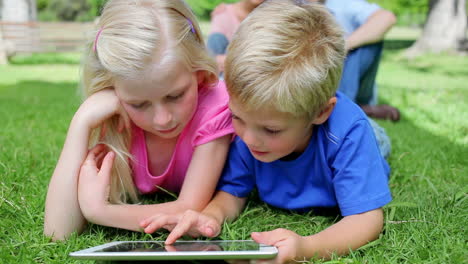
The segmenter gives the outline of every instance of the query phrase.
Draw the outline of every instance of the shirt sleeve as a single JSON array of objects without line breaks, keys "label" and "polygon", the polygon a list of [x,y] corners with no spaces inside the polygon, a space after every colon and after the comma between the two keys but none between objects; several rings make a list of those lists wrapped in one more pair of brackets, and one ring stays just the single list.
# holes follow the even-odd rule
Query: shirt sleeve
[{"label": "shirt sleeve", "polygon": [[362,119],[356,122],[349,131],[337,153],[332,165],[333,172],[333,184],[335,191],[337,201],[343,216],[351,215],[370,211],[381,207],[390,202],[392,198],[389,190],[388,181],[389,168],[386,162],[381,156],[371,127],[367,120]]},{"label": "shirt sleeve", "polygon": [[192,145],[195,146],[201,145],[221,137],[235,132],[232,126],[232,122],[231,113],[226,105],[220,109],[212,109],[210,117],[206,118],[206,122],[202,123],[200,127],[196,132],[193,139]]},{"label": "shirt sleeve", "polygon": [[255,178],[253,170],[252,165],[249,166],[249,162],[248,158],[247,153],[242,154],[242,149],[239,145],[241,139],[237,138],[231,145],[228,157],[223,172],[219,181],[217,189],[224,191],[233,195],[237,197],[247,197],[253,189],[255,185]]},{"label": "shirt sleeve", "polygon": [[353,1],[351,2],[353,3],[348,6],[352,9],[348,11],[352,13],[352,18],[353,24],[354,24],[358,27],[359,27],[364,24],[373,13],[380,9],[381,9],[380,6],[374,3],[370,3],[366,1]]}]

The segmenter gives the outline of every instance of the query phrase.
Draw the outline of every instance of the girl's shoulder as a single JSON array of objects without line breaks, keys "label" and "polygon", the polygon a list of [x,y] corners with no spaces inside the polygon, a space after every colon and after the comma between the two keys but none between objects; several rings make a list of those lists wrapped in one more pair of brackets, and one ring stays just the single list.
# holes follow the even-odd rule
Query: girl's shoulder
[{"label": "girl's shoulder", "polygon": [[229,99],[229,95],[228,95],[226,86],[224,81],[220,80],[218,82],[213,84],[202,87],[200,87],[199,98],[199,108],[207,108],[205,107],[211,108],[219,106],[227,106]]},{"label": "girl's shoulder", "polygon": [[229,97],[224,82],[220,81],[213,86],[201,88],[199,95],[198,106],[187,130],[187,135],[191,135],[192,141],[192,145],[195,146],[205,143],[214,139],[234,132],[231,122],[231,115],[228,106]]}]

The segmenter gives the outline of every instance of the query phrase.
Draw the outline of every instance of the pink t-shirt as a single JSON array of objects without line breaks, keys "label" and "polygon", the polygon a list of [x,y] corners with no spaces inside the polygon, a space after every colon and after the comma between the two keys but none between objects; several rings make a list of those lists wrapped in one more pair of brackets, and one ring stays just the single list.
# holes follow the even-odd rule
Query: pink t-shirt
[{"label": "pink t-shirt", "polygon": [[144,131],[138,127],[134,127],[131,151],[134,159],[132,163],[133,175],[134,182],[138,190],[143,194],[154,192],[158,190],[157,186],[173,192],[179,192],[183,182],[193,154],[195,147],[206,143],[226,135],[234,133],[231,121],[231,114],[228,107],[228,94],[224,82],[219,81],[217,85],[211,88],[200,88],[199,92],[198,107],[191,120],[180,134],[178,139],[171,159],[165,171],[162,175],[151,175],[148,168],[148,163],[147,148]]},{"label": "pink t-shirt", "polygon": [[233,4],[223,4],[226,8],[221,12],[217,13],[212,17],[211,22],[211,30],[210,34],[215,33],[220,33],[226,36],[226,37],[230,43],[234,34],[238,28],[241,22],[235,13]]}]

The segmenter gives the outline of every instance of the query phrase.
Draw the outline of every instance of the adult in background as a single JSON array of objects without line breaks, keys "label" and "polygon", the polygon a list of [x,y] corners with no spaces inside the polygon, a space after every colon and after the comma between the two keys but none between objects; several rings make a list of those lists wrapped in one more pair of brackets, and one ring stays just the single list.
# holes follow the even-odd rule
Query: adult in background
[{"label": "adult in background", "polygon": [[215,8],[211,15],[211,28],[207,43],[208,50],[215,56],[218,66],[218,70],[221,75],[224,71],[224,63],[227,47],[233,36],[240,24],[255,8],[261,4],[264,0],[242,0],[232,4],[226,4],[222,3]]},{"label": "adult in background", "polygon": [[396,18],[393,13],[365,0],[326,0],[325,4],[332,13],[345,32],[347,56],[344,65],[342,79],[340,83],[339,90],[345,94],[360,106],[369,117],[380,119],[388,119],[394,121],[398,121],[401,117],[398,109],[392,106],[383,104],[377,106],[377,89],[375,81],[383,46],[383,39],[385,35],[396,22]]}]

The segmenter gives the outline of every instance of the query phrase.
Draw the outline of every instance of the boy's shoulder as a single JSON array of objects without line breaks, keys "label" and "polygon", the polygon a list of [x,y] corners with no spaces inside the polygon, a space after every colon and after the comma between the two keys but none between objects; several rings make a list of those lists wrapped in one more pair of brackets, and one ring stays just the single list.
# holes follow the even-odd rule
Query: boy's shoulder
[{"label": "boy's shoulder", "polygon": [[337,154],[340,150],[346,150],[341,147],[345,142],[355,142],[352,144],[362,144],[362,138],[370,139],[374,138],[373,130],[368,118],[359,106],[346,97],[347,96],[339,92],[336,94],[337,102],[332,113],[326,122],[316,127],[315,130],[316,135],[312,137],[316,142],[312,143],[316,146],[321,145],[327,154],[333,156]]}]

